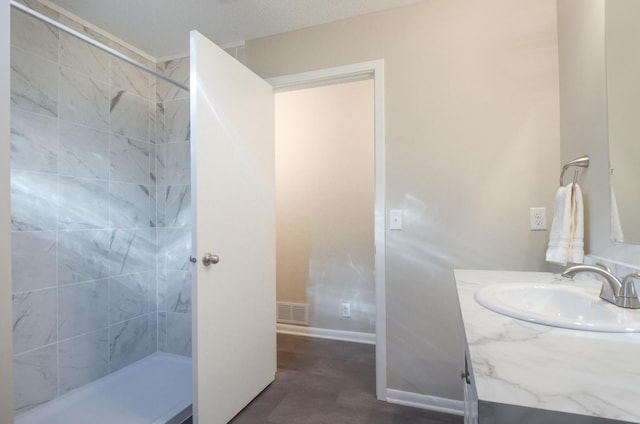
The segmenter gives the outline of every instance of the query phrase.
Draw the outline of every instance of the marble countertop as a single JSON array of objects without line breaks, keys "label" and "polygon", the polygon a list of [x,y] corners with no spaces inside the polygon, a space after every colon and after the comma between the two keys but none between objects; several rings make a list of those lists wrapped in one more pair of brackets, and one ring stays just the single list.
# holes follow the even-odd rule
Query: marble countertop
[{"label": "marble countertop", "polygon": [[585,285],[593,288],[595,295],[599,293],[600,282],[583,277],[573,282],[551,273],[496,271],[456,270],[455,275],[458,294],[475,383],[479,400],[484,401],[640,423],[640,333],[602,333],[564,329],[521,321],[488,310],[474,300],[474,293],[484,285],[500,283],[546,283]]}]

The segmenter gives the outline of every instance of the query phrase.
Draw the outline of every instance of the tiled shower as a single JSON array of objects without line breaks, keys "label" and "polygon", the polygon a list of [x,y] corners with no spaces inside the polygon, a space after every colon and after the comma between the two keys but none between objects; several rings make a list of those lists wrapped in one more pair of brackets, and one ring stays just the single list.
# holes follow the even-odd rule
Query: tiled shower
[{"label": "tiled shower", "polygon": [[[191,281],[189,257],[191,240],[189,148],[189,94],[42,22],[13,9],[11,43],[11,173],[15,406],[17,413],[51,400],[158,351],[191,356]],[[151,67],[188,86],[188,58],[157,64],[35,1],[25,1],[31,7]]]}]

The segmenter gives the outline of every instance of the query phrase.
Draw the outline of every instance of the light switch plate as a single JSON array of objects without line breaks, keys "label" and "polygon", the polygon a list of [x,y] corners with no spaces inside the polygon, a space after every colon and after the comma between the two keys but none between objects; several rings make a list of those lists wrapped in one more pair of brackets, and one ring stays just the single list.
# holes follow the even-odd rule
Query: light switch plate
[{"label": "light switch plate", "polygon": [[402,228],[402,210],[390,210],[389,227],[390,230],[401,230]]}]

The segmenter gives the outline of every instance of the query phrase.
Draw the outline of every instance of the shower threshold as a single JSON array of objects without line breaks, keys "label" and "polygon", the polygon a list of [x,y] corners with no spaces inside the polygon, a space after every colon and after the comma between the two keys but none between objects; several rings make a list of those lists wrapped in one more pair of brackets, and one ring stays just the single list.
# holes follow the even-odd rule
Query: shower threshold
[{"label": "shower threshold", "polygon": [[115,424],[179,424],[191,415],[192,393],[192,360],[187,357],[158,352],[91,383],[74,390],[60,397],[15,416],[15,424]]}]

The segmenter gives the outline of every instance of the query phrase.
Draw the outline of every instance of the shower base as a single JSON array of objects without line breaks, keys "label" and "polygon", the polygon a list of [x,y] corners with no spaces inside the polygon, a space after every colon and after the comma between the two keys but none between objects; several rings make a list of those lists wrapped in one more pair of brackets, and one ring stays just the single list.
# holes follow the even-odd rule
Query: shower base
[{"label": "shower base", "polygon": [[192,393],[192,362],[190,358],[164,353],[155,353],[96,381],[79,388],[51,401],[16,416],[15,424],[158,424],[179,424],[191,415]]}]

